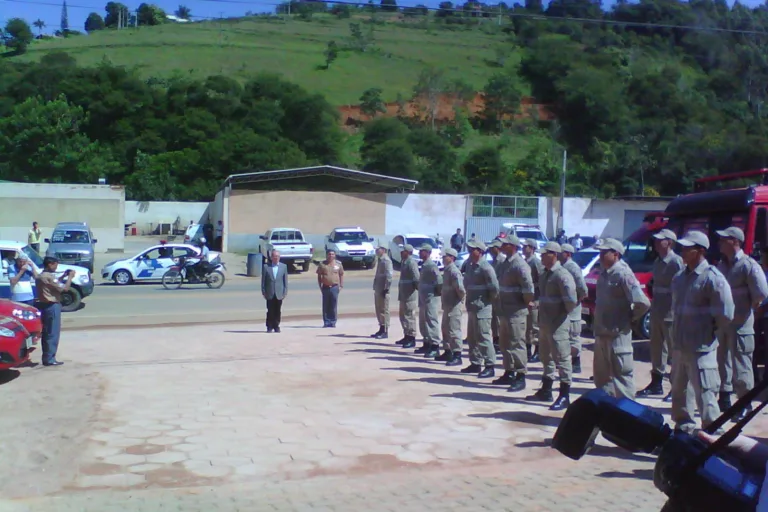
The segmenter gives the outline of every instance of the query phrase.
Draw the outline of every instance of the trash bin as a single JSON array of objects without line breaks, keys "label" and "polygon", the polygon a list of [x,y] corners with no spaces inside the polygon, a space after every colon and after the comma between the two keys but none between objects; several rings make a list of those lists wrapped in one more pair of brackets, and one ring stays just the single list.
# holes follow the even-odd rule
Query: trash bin
[{"label": "trash bin", "polygon": [[248,253],[246,270],[247,276],[252,277],[260,277],[262,273],[263,257],[260,253]]}]

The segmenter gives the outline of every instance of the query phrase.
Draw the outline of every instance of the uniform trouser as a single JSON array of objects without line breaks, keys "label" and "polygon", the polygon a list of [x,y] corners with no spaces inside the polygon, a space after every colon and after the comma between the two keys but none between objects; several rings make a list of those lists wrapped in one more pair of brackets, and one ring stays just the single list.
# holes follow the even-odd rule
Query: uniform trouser
[{"label": "uniform trouser", "polygon": [[42,329],[42,338],[41,342],[42,350],[42,363],[47,364],[55,361],[60,338],[61,324],[61,303],[48,303],[50,304],[40,306],[41,311]]},{"label": "uniform trouser", "polygon": [[477,312],[468,312],[468,337],[470,362],[474,364],[488,366],[493,366],[495,362],[496,357],[491,335],[491,316],[478,318]]},{"label": "uniform trouser", "polygon": [[416,299],[405,301],[400,301],[399,308],[399,316],[402,328],[405,336],[416,336],[416,327],[417,323],[416,318],[416,312],[418,304]]},{"label": "uniform trouser", "polygon": [[[672,320],[657,319],[655,314],[652,312],[650,317],[651,321],[650,328],[650,347],[652,368],[652,372],[662,375],[665,373],[667,361],[671,352],[671,332]],[[672,375],[669,379],[672,380]]]},{"label": "uniform trouser", "polygon": [[461,354],[463,341],[462,328],[462,312],[458,306],[455,311],[449,311],[443,310],[442,321],[441,325],[442,333],[443,347],[445,351]]},{"label": "uniform trouser", "polygon": [[532,345],[538,344],[539,322],[539,312],[538,307],[534,307],[533,309],[529,310],[529,314],[527,315],[526,324],[525,340],[527,345]]},{"label": "uniform trouser", "polygon": [[569,328],[568,333],[571,350],[571,355],[575,357],[580,356],[581,350],[581,339],[580,337],[582,329],[582,322],[580,317],[578,320],[574,319],[569,320]]},{"label": "uniform trouser", "polygon": [[499,325],[499,343],[502,354],[504,370],[522,374],[527,374],[527,353],[525,340],[526,324],[526,316],[521,315],[519,316],[502,316],[498,317]]},{"label": "uniform trouser", "polygon": [[498,316],[499,310],[498,306],[494,303],[492,307],[492,320],[491,327],[492,337],[495,341],[500,335],[500,325]]},{"label": "uniform trouser", "polygon": [[544,370],[542,377],[554,380],[556,370],[559,370],[560,380],[561,383],[571,385],[572,379],[571,345],[569,335],[570,321],[568,319],[560,325],[550,325],[545,322],[540,323],[539,336],[539,353]]},{"label": "uniform trouser", "polygon": [[720,382],[720,391],[727,392],[735,391],[736,395],[740,398],[754,387],[754,374],[752,364],[752,358],[754,350],[754,334],[738,334],[736,327],[729,327],[718,332],[719,345],[717,351],[717,360],[719,368]]},{"label": "uniform trouser", "polygon": [[672,392],[672,407],[671,418],[677,425],[688,424],[694,424],[694,399],[702,419],[702,428],[706,428],[710,424],[720,415],[717,399],[718,390],[720,386],[720,375],[718,369],[717,355],[715,351],[698,353],[694,352],[674,350],[672,360],[673,373]]},{"label": "uniform trouser", "polygon": [[389,292],[379,291],[374,291],[375,303],[375,309],[377,320],[380,326],[382,326],[388,329],[390,324],[389,299],[390,299]]},{"label": "uniform trouser", "polygon": [[634,366],[632,340],[631,332],[611,336],[595,335],[595,348],[593,369],[595,386],[602,389],[607,393],[617,398],[624,397],[631,399],[635,399],[635,389],[633,375]]},{"label": "uniform trouser", "polygon": [[338,284],[330,287],[323,286],[321,289],[322,295],[322,313],[324,325],[330,325],[335,326],[337,319],[337,309],[339,290]]},{"label": "uniform trouser", "polygon": [[421,335],[426,343],[432,344],[436,344],[440,343],[440,328],[438,310],[439,298],[434,296],[425,299],[419,298],[419,328]]}]

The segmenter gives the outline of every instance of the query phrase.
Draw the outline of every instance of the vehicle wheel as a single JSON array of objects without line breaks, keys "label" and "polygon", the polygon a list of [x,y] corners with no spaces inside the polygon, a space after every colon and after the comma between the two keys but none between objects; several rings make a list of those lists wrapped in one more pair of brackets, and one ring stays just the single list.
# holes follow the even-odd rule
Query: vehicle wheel
[{"label": "vehicle wheel", "polygon": [[225,277],[223,273],[217,270],[212,272],[208,277],[206,283],[208,287],[214,289],[218,289],[222,287],[225,281]]},{"label": "vehicle wheel", "polygon": [[364,264],[364,268],[368,270],[372,269],[374,266],[374,262],[372,261],[368,263],[366,263]]},{"label": "vehicle wheel", "polygon": [[305,272],[309,271],[311,262],[309,261],[305,261],[302,266],[302,270]]},{"label": "vehicle wheel", "polygon": [[132,283],[133,279],[130,273],[126,270],[117,270],[113,275],[113,281],[118,285],[126,285]]},{"label": "vehicle wheel", "polygon": [[82,296],[78,289],[73,288],[69,288],[71,289],[62,293],[61,300],[61,306],[63,312],[70,312],[77,311],[80,307],[82,300]]},{"label": "vehicle wheel", "polygon": [[162,284],[164,288],[169,289],[178,289],[182,286],[183,279],[179,271],[175,270],[169,270],[162,276]]},{"label": "vehicle wheel", "polygon": [[637,323],[634,327],[633,331],[636,338],[645,339],[650,339],[650,311],[648,311]]}]

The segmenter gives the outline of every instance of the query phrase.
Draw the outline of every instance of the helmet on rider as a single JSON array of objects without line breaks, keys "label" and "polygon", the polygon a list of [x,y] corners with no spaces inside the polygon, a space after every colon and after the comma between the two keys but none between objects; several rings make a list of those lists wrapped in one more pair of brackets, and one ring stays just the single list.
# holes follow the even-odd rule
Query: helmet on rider
[{"label": "helmet on rider", "polygon": [[201,237],[198,242],[200,246],[204,246],[207,242],[206,238],[205,237]]}]

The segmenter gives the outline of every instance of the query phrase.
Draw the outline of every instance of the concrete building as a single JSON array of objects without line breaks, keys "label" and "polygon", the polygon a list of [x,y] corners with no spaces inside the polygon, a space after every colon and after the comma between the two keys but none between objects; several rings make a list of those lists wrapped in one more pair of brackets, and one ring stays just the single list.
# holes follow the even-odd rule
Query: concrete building
[{"label": "concrete building", "polygon": [[[26,241],[33,221],[37,221],[43,232],[43,238],[49,238],[56,223],[72,221],[88,223],[97,241],[96,252],[122,252],[124,248],[125,189],[121,186],[69,184],[40,184],[0,182],[0,239]],[[47,244],[43,243],[41,249],[45,250]]]}]

